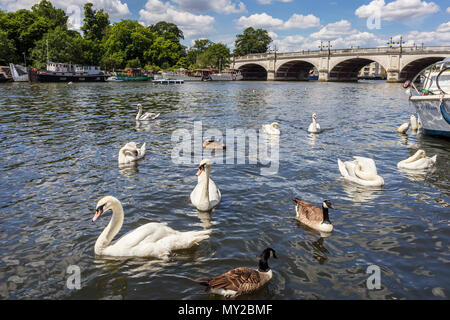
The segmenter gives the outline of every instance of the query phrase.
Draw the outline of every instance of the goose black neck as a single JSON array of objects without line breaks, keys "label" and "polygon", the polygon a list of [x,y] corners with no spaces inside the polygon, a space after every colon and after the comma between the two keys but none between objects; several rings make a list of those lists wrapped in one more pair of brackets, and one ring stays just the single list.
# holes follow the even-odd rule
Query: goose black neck
[{"label": "goose black neck", "polygon": [[263,257],[262,257],[259,262],[259,271],[262,272],[268,272],[270,269],[270,267],[269,267],[267,259],[266,259]]},{"label": "goose black neck", "polygon": [[323,206],[322,205],[323,211],[323,223],[327,223],[325,222],[331,223],[330,219],[329,218],[329,209]]}]

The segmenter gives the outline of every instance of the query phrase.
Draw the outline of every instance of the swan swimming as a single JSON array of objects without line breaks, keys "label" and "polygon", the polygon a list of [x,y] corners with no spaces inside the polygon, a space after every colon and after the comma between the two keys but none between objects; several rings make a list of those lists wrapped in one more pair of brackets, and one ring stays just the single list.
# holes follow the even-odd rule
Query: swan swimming
[{"label": "swan swimming", "polygon": [[221,199],[221,193],[214,182],[210,177],[211,171],[211,160],[205,159],[201,161],[197,174],[198,178],[198,182],[195,188],[191,193],[190,198],[192,203],[198,210],[203,212],[210,211],[216,207],[220,203]]},{"label": "swan swimming", "polygon": [[344,179],[364,186],[375,187],[379,187],[384,185],[384,179],[378,175],[375,163],[373,159],[354,156],[355,160],[351,161],[343,162],[338,158],[338,164],[340,172]]},{"label": "swan swimming", "polygon": [[309,133],[318,133],[322,130],[321,129],[320,125],[316,122],[317,118],[317,117],[316,113],[313,113],[312,118],[312,122],[309,127],[308,130]]},{"label": "swan swimming", "polygon": [[160,115],[160,113],[156,114],[156,113],[145,112],[147,113],[142,114],[143,110],[143,108],[141,104],[139,104],[137,105],[138,109],[138,113],[136,116],[136,120],[139,121],[153,120],[157,119]]},{"label": "swan swimming", "polygon": [[436,155],[432,157],[426,157],[426,152],[423,150],[418,150],[415,154],[407,159],[400,161],[397,165],[397,167],[401,169],[414,170],[422,170],[427,169],[435,165],[437,159],[437,155]]},{"label": "swan swimming", "polygon": [[199,231],[180,232],[168,227],[166,223],[147,223],[126,234],[111,244],[111,242],[122,226],[124,218],[124,212],[121,204],[119,200],[112,196],[107,196],[98,201],[96,208],[96,212],[92,220],[94,222],[105,212],[112,209],[112,217],[109,223],[98,238],[95,244],[95,254],[100,255],[119,257],[146,257],[167,258],[171,251],[189,248],[201,241],[209,238],[211,230]]},{"label": "swan swimming", "polygon": [[397,132],[403,134],[405,134],[408,130],[410,128],[411,122],[409,121],[405,123],[404,123],[399,127],[397,128]]},{"label": "swan swimming", "polygon": [[275,123],[263,125],[262,127],[262,131],[267,134],[270,135],[280,135],[279,125],[277,122],[273,122]]},{"label": "swan swimming", "polygon": [[130,142],[120,149],[118,159],[119,164],[125,164],[133,162],[138,160],[144,157],[145,155],[146,147],[146,143],[141,144],[143,145],[138,150],[136,143],[134,142]]}]

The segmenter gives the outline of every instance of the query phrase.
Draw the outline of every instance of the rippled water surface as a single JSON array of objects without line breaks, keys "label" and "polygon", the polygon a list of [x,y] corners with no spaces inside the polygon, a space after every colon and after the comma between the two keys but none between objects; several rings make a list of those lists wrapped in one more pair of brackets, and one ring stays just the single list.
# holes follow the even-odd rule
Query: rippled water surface
[{"label": "rippled water surface", "polygon": [[[243,299],[446,299],[450,296],[450,230],[449,226],[450,190],[450,141],[420,134],[398,135],[394,129],[409,118],[407,97],[400,85],[381,82],[345,83],[242,82],[224,83],[209,82],[160,87],[151,83],[51,84],[1,84],[0,90],[0,299],[42,298],[75,299],[217,299],[194,283],[193,279],[222,273],[237,266],[256,267],[259,253],[268,246],[275,248],[279,259],[269,261],[275,275],[267,287]],[[186,129],[193,134],[194,121],[202,121],[204,131],[211,129],[258,129],[264,124],[279,121],[281,133],[278,174],[271,176],[261,175],[261,165],[215,163],[212,168],[212,177],[222,192],[222,203],[210,214],[200,214],[190,203],[189,195],[196,183],[196,164],[176,165],[171,158],[173,148],[172,133],[178,129]],[[122,201],[126,218],[119,236],[147,222],[167,222],[170,227],[180,231],[212,229],[212,236],[194,248],[174,252],[167,261],[129,258],[112,260],[94,256],[94,243],[111,216],[107,213],[95,223],[91,222],[97,201],[105,195],[113,195]],[[386,184],[381,190],[368,190],[343,181],[338,170],[337,159],[349,160],[355,155],[373,157]],[[337,209],[330,214],[335,230],[326,238],[295,221],[294,196],[318,205],[325,199],[330,199]],[[397,170],[396,163],[415,153],[420,148],[439,158],[435,168],[426,174],[414,175]],[[146,142],[148,153],[135,169],[120,170],[117,163],[118,150],[128,141]],[[137,102],[143,104],[145,110],[162,113],[160,119],[149,125],[137,126],[135,119]],[[381,268],[381,290],[372,291],[366,289],[367,267],[374,264]],[[81,270],[81,290],[69,290],[66,286],[68,265],[78,265]],[[306,133],[313,111],[318,114],[320,125],[327,131],[314,137]]]}]

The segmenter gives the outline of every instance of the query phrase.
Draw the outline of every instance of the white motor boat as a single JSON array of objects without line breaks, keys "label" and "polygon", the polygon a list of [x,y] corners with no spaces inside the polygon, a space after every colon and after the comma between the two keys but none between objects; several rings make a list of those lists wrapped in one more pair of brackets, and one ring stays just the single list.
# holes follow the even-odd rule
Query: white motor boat
[{"label": "white motor boat", "polygon": [[10,67],[11,75],[14,81],[17,82],[27,82],[29,81],[29,77],[28,68],[20,65],[15,65],[11,63],[9,65]]},{"label": "white motor boat", "polygon": [[[411,86],[409,100],[416,110],[418,114],[424,133],[433,135],[450,136],[450,60],[446,59],[431,66],[422,71],[410,82],[405,83],[405,87]],[[416,79],[423,74],[423,83],[417,84]]]}]

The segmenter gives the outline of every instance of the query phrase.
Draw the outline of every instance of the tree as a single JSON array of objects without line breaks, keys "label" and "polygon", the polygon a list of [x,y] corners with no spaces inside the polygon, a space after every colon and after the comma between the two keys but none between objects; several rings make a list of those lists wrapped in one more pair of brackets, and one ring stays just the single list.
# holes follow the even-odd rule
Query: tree
[{"label": "tree", "polygon": [[[102,60],[102,64],[105,65],[114,59],[114,63],[115,68],[124,68],[128,61],[138,58],[141,63],[147,63],[151,62],[144,58],[144,53],[153,45],[156,35],[148,28],[143,26],[136,21],[130,20],[122,20],[122,21],[114,24],[108,31],[103,41],[103,45],[105,50],[104,56]],[[116,64],[120,61],[120,65]]]},{"label": "tree", "polygon": [[91,45],[88,41],[82,38],[80,34],[76,31],[67,30],[61,27],[58,27],[53,30],[45,34],[41,40],[37,41],[35,47],[30,54],[34,65],[40,68],[45,67],[47,60],[47,40],[48,42],[48,56],[50,61],[85,65],[89,65],[92,58],[89,54],[89,50],[86,49]]},{"label": "tree", "polygon": [[202,67],[213,67],[219,69],[224,69],[229,66],[230,62],[231,53],[229,48],[225,45],[221,43],[216,43],[218,44],[213,44],[209,46],[207,50],[199,56],[199,65]]},{"label": "tree", "polygon": [[174,66],[181,57],[181,52],[179,43],[161,36],[158,36],[155,40],[153,44],[145,53],[145,59],[150,63],[162,67],[163,69],[167,69],[172,66]]},{"label": "tree", "polygon": [[163,21],[161,21],[149,27],[151,31],[156,33],[161,36],[166,36],[167,33],[175,35],[178,39],[184,39],[184,37],[183,32],[179,29],[177,25]]},{"label": "tree", "polygon": [[272,40],[267,31],[263,29],[254,29],[251,27],[246,28],[243,34],[238,34],[235,43],[234,56],[243,56],[252,53],[263,53],[267,52],[269,45],[272,41]]},{"label": "tree", "polygon": [[8,63],[13,62],[15,53],[13,40],[9,40],[6,32],[0,30],[0,65],[7,65]]},{"label": "tree", "polygon": [[207,39],[198,39],[200,40],[195,40],[194,44],[192,48],[200,52],[201,53],[205,52],[208,48],[209,47],[213,44],[214,44],[213,42]]},{"label": "tree", "polygon": [[39,3],[34,5],[31,10],[22,9],[15,12],[11,12],[0,14],[0,30],[1,30],[7,33],[7,37],[14,43],[15,52],[13,61],[16,62],[23,61],[23,51],[28,57],[35,45],[36,41],[41,40],[44,34],[58,27],[65,29],[67,29],[67,20],[68,18],[63,10],[54,8],[50,2],[45,0],[43,0]]},{"label": "tree", "polygon": [[102,10],[104,9],[98,10],[93,10],[93,3],[86,3],[84,6],[84,23],[81,29],[83,32],[85,39],[92,40],[101,41],[105,34],[106,30],[110,23],[109,19],[109,15]]}]

